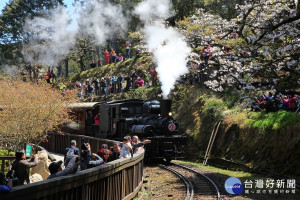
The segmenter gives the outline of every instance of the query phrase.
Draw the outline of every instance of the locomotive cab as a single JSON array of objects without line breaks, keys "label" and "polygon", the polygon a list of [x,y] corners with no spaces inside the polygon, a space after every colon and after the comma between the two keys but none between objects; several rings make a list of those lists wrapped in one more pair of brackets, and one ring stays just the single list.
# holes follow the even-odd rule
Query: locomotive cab
[{"label": "locomotive cab", "polygon": [[142,114],[142,109],[143,101],[141,100],[133,99],[131,100],[112,101],[106,103],[100,104],[99,109],[100,117],[99,126],[100,124],[99,131],[99,137],[104,138],[111,138],[120,139],[125,136],[129,134],[130,126],[136,120],[136,116]]}]

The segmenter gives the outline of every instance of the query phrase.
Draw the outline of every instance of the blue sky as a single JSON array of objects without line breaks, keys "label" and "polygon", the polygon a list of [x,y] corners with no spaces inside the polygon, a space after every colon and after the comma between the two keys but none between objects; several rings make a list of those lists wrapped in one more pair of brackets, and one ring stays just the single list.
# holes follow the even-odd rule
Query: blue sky
[{"label": "blue sky", "polygon": [[[9,3],[9,0],[0,0],[0,14],[1,14],[4,7],[5,7],[6,3]],[[73,0],[63,0],[63,1],[67,6],[69,9],[71,7],[73,2],[75,1]]]},{"label": "blue sky", "polygon": [[5,7],[6,3],[10,2],[8,1],[10,0],[1,0],[0,3],[0,11],[2,14],[2,9]]}]

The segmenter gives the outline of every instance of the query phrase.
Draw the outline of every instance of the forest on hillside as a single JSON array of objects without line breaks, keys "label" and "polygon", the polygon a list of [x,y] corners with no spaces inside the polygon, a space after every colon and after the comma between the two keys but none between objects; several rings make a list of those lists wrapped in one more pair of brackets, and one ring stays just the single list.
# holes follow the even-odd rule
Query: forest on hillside
[{"label": "forest on hillside", "polygon": [[[259,90],[272,90],[278,93],[289,91],[297,91],[299,87],[299,50],[300,46],[299,35],[299,2],[292,0],[234,0],[230,1],[222,0],[166,0],[162,1],[120,0],[74,0],[73,4],[63,0],[33,0],[29,2],[24,0],[10,0],[2,10],[0,17],[0,62],[2,74],[18,75],[22,74],[33,78],[39,78],[40,74],[48,69],[54,70],[59,77],[72,75],[90,68],[91,61],[100,61],[100,66],[104,64],[104,50],[112,48],[118,53],[126,54],[125,41],[132,43],[130,56],[134,57],[137,49],[152,55],[158,68],[162,65],[176,65],[172,60],[181,63],[177,70],[180,75],[188,72],[184,68],[191,63],[201,69],[201,73],[209,73],[211,79],[204,83],[211,89],[222,92],[226,88],[235,88],[251,92]],[[208,56],[205,56],[206,47],[210,47]],[[176,59],[182,57],[181,61]]]}]

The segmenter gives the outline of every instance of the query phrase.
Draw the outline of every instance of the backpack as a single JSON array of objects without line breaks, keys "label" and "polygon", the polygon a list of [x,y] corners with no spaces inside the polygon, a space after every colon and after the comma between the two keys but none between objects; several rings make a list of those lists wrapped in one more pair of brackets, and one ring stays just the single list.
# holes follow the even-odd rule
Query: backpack
[{"label": "backpack", "polygon": [[75,156],[74,151],[72,148],[69,148],[66,154],[66,157],[74,157]]}]

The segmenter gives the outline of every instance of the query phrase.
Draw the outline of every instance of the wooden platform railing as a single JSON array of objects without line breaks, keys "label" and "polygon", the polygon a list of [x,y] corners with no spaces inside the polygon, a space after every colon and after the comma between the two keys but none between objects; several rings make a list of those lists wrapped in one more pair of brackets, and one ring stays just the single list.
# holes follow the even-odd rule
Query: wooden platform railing
[{"label": "wooden platform railing", "polygon": [[59,153],[64,154],[65,152],[66,147],[69,147],[70,145],[71,140],[75,140],[77,143],[77,147],[80,148],[82,144],[82,137],[83,139],[84,137],[85,141],[89,143],[91,147],[91,151],[95,153],[100,149],[102,144],[107,144],[108,146],[112,145],[116,142],[112,140],[97,138],[88,136],[80,135],[76,135],[67,133],[63,134],[51,133],[49,135],[48,141],[41,144],[44,148],[51,152]]},{"label": "wooden platform railing", "polygon": [[1,165],[1,172],[3,172],[4,174],[5,170],[6,161],[11,161],[15,160],[15,157],[13,156],[2,156],[0,157]]},{"label": "wooden platform railing", "polygon": [[[66,200],[112,200],[131,199],[136,196],[136,195],[142,186],[143,178],[143,164],[144,152],[134,154],[133,158],[127,159],[119,159],[108,163],[104,165],[81,171],[73,175],[64,176],[38,182],[27,185],[15,187],[10,193],[2,194],[0,196],[0,200],[13,200],[51,200],[55,199]],[[67,141],[74,139],[83,137],[84,136],[68,135],[61,135],[51,134],[48,142],[44,145],[47,150],[59,153],[68,145]],[[100,139],[98,138],[86,137],[86,141],[90,143],[93,149],[92,152],[95,152],[93,145],[99,145],[99,147],[104,143],[109,144],[115,141]],[[47,145],[52,148],[47,149]],[[57,151],[52,149],[57,147]],[[81,141],[76,140],[80,144]]]}]

